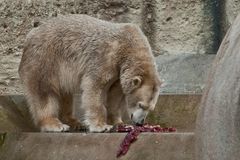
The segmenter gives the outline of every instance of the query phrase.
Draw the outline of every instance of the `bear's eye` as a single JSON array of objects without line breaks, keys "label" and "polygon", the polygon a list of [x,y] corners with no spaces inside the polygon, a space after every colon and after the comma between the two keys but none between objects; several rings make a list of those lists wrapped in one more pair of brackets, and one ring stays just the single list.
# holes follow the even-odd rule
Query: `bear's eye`
[{"label": "bear's eye", "polygon": [[131,81],[132,85],[132,87],[135,88],[141,87],[140,86],[142,82],[141,77],[140,76],[136,76],[132,79],[132,83]]}]

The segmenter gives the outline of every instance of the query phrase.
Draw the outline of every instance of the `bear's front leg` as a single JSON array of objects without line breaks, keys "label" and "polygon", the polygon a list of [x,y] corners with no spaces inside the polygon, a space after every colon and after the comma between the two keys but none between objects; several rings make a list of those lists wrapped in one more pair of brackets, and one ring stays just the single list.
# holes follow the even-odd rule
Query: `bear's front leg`
[{"label": "bear's front leg", "polygon": [[107,116],[106,109],[104,104],[105,96],[106,96],[104,92],[104,86],[102,86],[96,82],[97,83],[93,83],[93,81],[89,80],[84,80],[82,86],[83,91],[82,94],[82,107],[84,108],[85,112],[84,119],[85,117],[85,124],[89,127],[89,131],[92,132],[105,132],[110,130],[113,126],[111,125],[107,125]]},{"label": "bear's front leg", "polygon": [[123,95],[122,89],[120,83],[120,81],[118,80],[111,86],[107,93],[107,120],[108,124],[118,125],[123,123],[122,118],[122,112],[125,106],[124,93]]}]

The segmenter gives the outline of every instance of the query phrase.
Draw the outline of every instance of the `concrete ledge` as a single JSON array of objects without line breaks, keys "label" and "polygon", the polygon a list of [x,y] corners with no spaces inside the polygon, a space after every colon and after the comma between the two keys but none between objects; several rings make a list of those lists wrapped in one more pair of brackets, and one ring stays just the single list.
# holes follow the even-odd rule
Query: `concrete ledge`
[{"label": "concrete ledge", "polygon": [[191,132],[195,130],[195,126],[197,113],[198,111],[198,107],[200,103],[202,95],[200,94],[160,94],[159,98],[154,111],[149,114],[146,121],[152,124],[159,124],[164,127],[172,126],[177,128],[180,131],[187,132]]},{"label": "concrete ledge", "polygon": [[[116,153],[122,140],[126,134],[122,133],[105,133],[95,134],[73,133],[10,133],[12,134],[7,134],[5,142],[0,150],[0,159],[15,160],[68,160],[112,160],[116,159]],[[167,160],[194,160],[194,133],[144,133],[139,136],[137,141],[132,144],[128,153],[120,159],[125,160],[160,160],[158,159]]]},{"label": "concrete ledge", "polygon": [[23,96],[17,95],[13,96],[0,96],[0,132],[22,131],[32,131],[35,129],[34,128],[31,122],[32,121],[28,112],[28,110],[26,102]]},{"label": "concrete ledge", "polygon": [[[161,94],[157,103],[156,107],[154,111],[150,113],[147,119],[147,122],[153,124],[159,124],[164,127],[171,126],[176,127],[180,131],[194,131],[195,125],[196,116],[198,108],[198,104],[200,103],[201,98],[201,94]],[[25,100],[23,95],[9,95],[7,96],[0,96],[0,131],[8,132],[23,131],[33,131],[37,130],[33,126],[31,118],[28,112],[27,104]],[[76,118],[83,117],[80,106],[81,106],[79,99],[76,98],[74,105]],[[128,123],[128,118],[126,115],[124,119]]]}]

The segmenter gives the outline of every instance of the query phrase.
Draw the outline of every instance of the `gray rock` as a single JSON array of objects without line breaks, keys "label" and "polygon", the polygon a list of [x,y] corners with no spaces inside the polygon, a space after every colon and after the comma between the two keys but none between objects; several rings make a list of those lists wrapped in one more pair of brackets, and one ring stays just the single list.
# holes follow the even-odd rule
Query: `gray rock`
[{"label": "gray rock", "polygon": [[183,54],[179,55],[161,55],[155,58],[158,66],[158,70],[160,75],[160,78],[165,81],[161,90],[162,93],[201,93],[204,87],[204,83],[206,79],[206,76],[211,65],[213,58],[214,60],[215,55],[210,55],[190,54]]},{"label": "gray rock", "polygon": [[198,112],[197,125],[196,132],[197,136],[196,141],[196,156],[197,160],[239,160],[240,154],[240,14],[234,22],[224,39],[219,50],[216,58],[213,63],[213,65],[208,78],[208,82],[203,96],[200,108]]}]

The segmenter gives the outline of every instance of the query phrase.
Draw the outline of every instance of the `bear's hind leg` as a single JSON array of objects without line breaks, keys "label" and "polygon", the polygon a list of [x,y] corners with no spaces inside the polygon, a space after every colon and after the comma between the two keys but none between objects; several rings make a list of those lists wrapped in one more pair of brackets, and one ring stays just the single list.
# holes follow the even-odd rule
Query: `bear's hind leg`
[{"label": "bear's hind leg", "polygon": [[31,94],[28,93],[26,97],[27,97],[28,102],[30,105],[30,109],[29,109],[33,119],[36,125],[40,128],[41,132],[62,132],[67,131],[69,130],[69,126],[65,124],[62,123],[58,118],[59,103],[57,98],[55,96],[51,96],[49,95],[44,97],[44,98],[37,95]]}]

